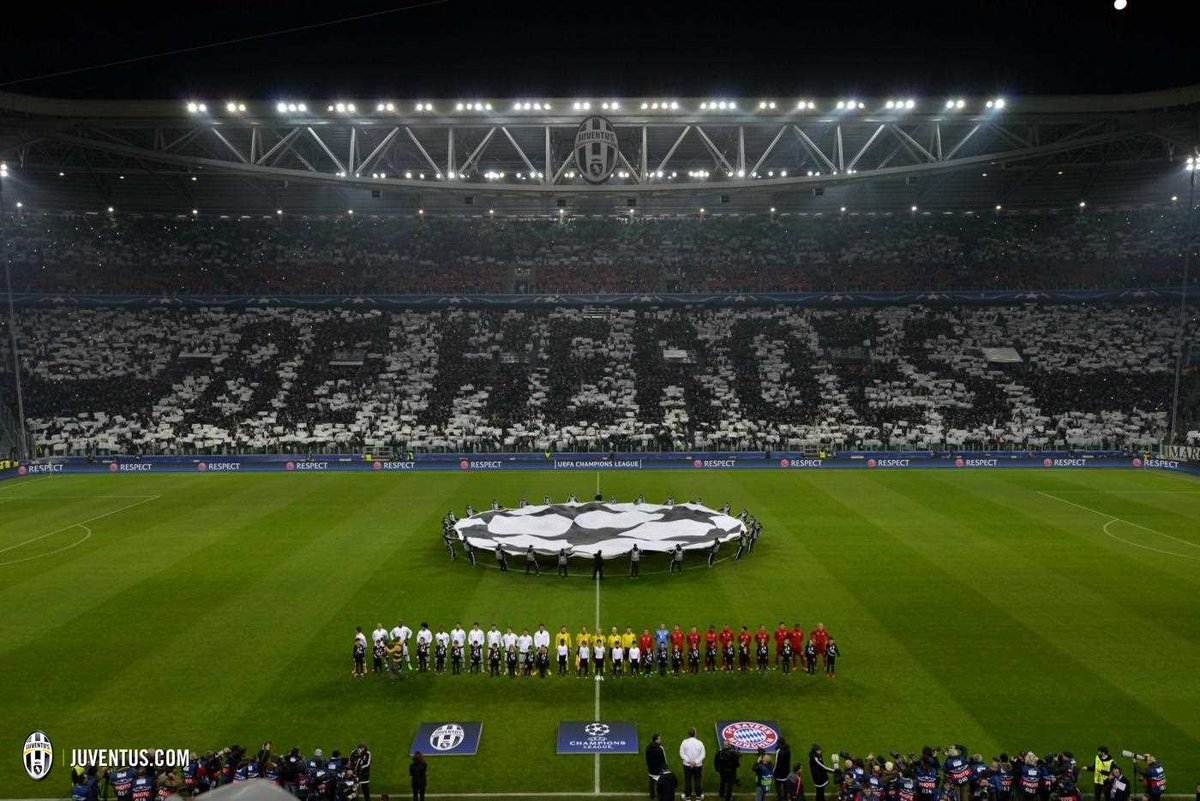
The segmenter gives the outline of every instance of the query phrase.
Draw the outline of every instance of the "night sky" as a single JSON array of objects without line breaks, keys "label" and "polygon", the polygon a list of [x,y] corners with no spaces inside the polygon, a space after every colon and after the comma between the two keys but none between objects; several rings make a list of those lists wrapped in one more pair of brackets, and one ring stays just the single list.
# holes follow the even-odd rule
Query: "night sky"
[{"label": "night sky", "polygon": [[395,14],[60,77],[14,83],[18,79],[399,7],[405,3],[260,3],[219,1],[204,3],[30,3],[6,13],[0,40],[0,91],[76,97],[139,98],[412,98],[601,96],[722,97],[890,95],[1114,93],[1144,91],[1200,82],[1200,1],[1128,0],[1128,9],[1116,12],[1110,0],[994,0],[970,2],[749,2],[512,2],[452,0]]}]

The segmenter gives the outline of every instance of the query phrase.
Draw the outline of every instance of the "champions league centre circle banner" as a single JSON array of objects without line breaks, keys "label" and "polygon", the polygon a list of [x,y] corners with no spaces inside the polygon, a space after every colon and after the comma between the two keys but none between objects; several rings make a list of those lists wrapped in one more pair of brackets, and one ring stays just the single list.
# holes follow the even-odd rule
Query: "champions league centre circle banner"
[{"label": "champions league centre circle banner", "polygon": [[591,556],[598,552],[609,558],[627,554],[636,544],[642,552],[670,552],[679,544],[685,551],[709,548],[715,539],[723,542],[738,540],[745,525],[737,518],[695,503],[674,504],[588,502],[530,506],[481,512],[456,522],[454,528],[460,539],[469,539],[472,547],[492,549],[499,545],[508,553],[524,552],[530,545],[540,554],[555,554],[566,547],[574,556]]}]

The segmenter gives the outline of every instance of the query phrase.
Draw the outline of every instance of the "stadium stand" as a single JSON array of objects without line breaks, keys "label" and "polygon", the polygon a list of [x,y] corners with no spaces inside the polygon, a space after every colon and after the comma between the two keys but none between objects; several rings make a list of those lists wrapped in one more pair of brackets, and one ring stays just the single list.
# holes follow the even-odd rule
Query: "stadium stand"
[{"label": "stadium stand", "polygon": [[1173,318],[1155,306],[1026,304],[1003,306],[893,306],[831,310],[784,307],[614,310],[601,317],[573,308],[382,310],[281,308],[225,309],[26,308],[18,313],[19,346],[24,358],[26,410],[41,454],[106,453],[350,452],[378,444],[420,451],[876,448],[1002,448],[1149,447],[1167,427],[1175,353]]},{"label": "stadium stand", "polygon": [[18,291],[134,294],[495,293],[612,293],[673,292],[1040,289],[1083,289],[1177,286],[1187,218],[1181,209],[1156,207],[1137,210],[1071,210],[969,214],[862,213],[744,217],[527,219],[368,217],[159,217],[28,214],[5,219],[0,225]]}]

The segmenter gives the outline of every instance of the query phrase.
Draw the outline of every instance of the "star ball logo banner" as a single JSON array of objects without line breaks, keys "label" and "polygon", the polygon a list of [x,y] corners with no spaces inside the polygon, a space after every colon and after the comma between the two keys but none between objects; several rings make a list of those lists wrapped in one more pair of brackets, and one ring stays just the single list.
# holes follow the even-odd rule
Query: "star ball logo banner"
[{"label": "star ball logo banner", "polygon": [[424,755],[476,755],[480,741],[482,726],[482,722],[436,722],[432,723],[420,723],[410,750],[410,755],[420,750]]},{"label": "star ball logo banner", "polygon": [[737,750],[744,752],[756,752],[760,748],[767,752],[774,752],[781,737],[778,722],[769,720],[726,720],[715,722],[718,743],[732,742]]},{"label": "star ball logo banner", "polygon": [[594,753],[633,754],[639,753],[637,728],[635,723],[627,721],[564,721],[559,723],[557,737],[557,754]]}]

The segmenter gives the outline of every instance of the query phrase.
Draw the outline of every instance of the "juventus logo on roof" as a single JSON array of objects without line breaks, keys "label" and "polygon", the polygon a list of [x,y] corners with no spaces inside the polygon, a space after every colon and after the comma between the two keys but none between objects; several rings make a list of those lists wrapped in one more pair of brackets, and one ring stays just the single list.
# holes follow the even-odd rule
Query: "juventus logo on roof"
[{"label": "juventus logo on roof", "polygon": [[619,156],[618,140],[615,129],[606,118],[598,116],[587,117],[580,125],[575,136],[574,152],[576,163],[580,173],[589,184],[602,184],[608,180],[616,168]]}]

